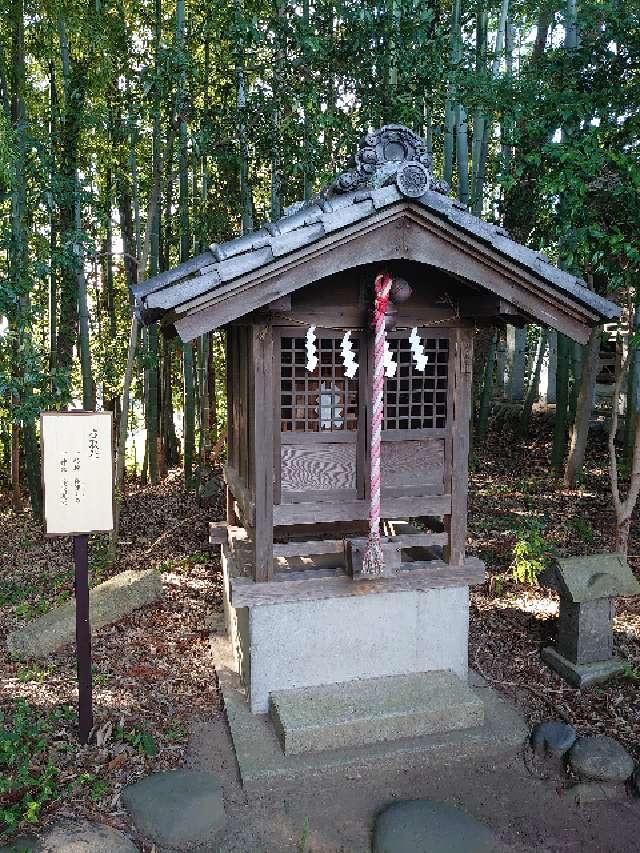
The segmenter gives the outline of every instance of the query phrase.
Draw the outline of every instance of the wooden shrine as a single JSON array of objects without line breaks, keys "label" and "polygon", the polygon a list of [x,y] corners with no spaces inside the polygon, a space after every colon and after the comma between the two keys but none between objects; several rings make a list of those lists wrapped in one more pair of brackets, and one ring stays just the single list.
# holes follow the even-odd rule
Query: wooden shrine
[{"label": "wooden shrine", "polygon": [[[293,205],[282,219],[208,251],[137,286],[136,305],[142,322],[160,321],[165,331],[188,341],[217,327],[227,330],[228,451],[225,477],[228,489],[228,524],[212,524],[212,541],[222,544],[229,624],[252,710],[266,711],[269,693],[277,688],[435,669],[449,669],[466,679],[468,586],[483,581],[483,563],[465,555],[473,337],[477,325],[538,322],[585,343],[591,326],[618,316],[617,308],[539,254],[512,241],[503,229],[480,220],[446,195],[447,187],[434,179],[425,143],[407,128],[392,124],[364,137],[352,167],[310,202]],[[370,462],[374,339],[371,331],[374,282],[383,272],[393,281],[386,313],[385,377],[380,451],[381,531],[386,567],[382,576],[363,576],[359,557],[367,535],[371,499]]]}]

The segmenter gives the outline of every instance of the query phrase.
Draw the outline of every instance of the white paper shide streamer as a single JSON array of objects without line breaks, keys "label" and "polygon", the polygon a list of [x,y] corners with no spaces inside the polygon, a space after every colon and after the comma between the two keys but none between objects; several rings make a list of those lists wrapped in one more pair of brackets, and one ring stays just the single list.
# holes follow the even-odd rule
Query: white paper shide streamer
[{"label": "white paper shide streamer", "polygon": [[430,357],[425,354],[424,347],[416,327],[411,330],[409,341],[411,346],[412,354],[417,370],[423,373]]},{"label": "white paper shide streamer", "polygon": [[391,378],[395,376],[397,368],[397,364],[394,360],[393,354],[389,346],[388,340],[385,337],[384,344],[384,354],[383,363],[386,376]]},{"label": "white paper shide streamer", "polygon": [[341,354],[343,362],[345,376],[349,378],[354,378],[358,369],[358,364],[355,359],[355,355],[351,338],[351,331],[347,331],[341,341]]},{"label": "white paper shide streamer", "polygon": [[310,372],[314,372],[318,364],[317,349],[316,343],[315,326],[310,326],[306,335],[306,348],[307,360],[306,369]]}]

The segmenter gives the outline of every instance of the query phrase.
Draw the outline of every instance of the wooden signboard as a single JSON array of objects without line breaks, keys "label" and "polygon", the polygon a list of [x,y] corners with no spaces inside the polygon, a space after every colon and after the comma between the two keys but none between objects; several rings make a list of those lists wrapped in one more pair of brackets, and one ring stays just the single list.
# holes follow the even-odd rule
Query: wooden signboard
[{"label": "wooden signboard", "polygon": [[46,412],[41,415],[42,470],[44,499],[44,508],[47,536],[61,536],[72,535],[75,570],[76,629],[76,647],[79,694],[79,736],[81,743],[87,743],[93,726],[92,706],[91,633],[89,617],[88,539],[90,533],[111,531],[113,527],[113,491],[112,414],[108,412],[77,412]]},{"label": "wooden signboard", "polygon": [[44,412],[41,416],[42,463],[44,498],[44,511],[48,535],[72,535],[113,530],[113,472],[112,447],[112,412]]}]

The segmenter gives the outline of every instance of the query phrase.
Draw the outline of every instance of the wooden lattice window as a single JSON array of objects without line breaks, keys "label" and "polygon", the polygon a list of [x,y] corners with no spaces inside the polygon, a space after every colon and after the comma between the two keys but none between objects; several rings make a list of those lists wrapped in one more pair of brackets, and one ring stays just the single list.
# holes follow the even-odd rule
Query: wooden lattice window
[{"label": "wooden lattice window", "polygon": [[419,370],[414,359],[408,335],[388,335],[389,347],[397,364],[396,374],[392,377],[387,376],[385,381],[383,430],[406,430],[443,429],[447,427],[448,399],[449,337],[422,337],[424,352],[428,359],[424,371]]},{"label": "wooden lattice window", "polygon": [[[306,337],[283,336],[281,340],[280,363],[280,406],[281,432],[340,432],[346,430],[356,431],[358,424],[358,375],[351,379],[345,376],[341,347],[341,337],[325,336],[319,333],[316,340],[318,363],[314,371],[307,370]],[[353,335],[351,342],[358,361],[359,340]]]}]

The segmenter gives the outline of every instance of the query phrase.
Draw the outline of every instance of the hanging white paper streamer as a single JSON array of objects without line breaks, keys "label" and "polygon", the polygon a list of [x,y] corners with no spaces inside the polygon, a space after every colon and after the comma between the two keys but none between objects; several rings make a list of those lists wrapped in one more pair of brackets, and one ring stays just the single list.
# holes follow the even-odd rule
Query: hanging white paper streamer
[{"label": "hanging white paper streamer", "polygon": [[386,376],[391,378],[395,376],[397,368],[397,364],[393,358],[393,354],[389,346],[387,339],[385,337],[384,346],[384,353],[383,362]]},{"label": "hanging white paper streamer", "polygon": [[318,364],[318,358],[316,352],[317,351],[316,344],[315,326],[310,326],[306,335],[306,346],[307,362],[306,367],[309,372],[314,372]]},{"label": "hanging white paper streamer", "polygon": [[411,346],[412,353],[415,364],[418,371],[424,372],[426,366],[428,362],[429,358],[425,353],[423,344],[415,326],[411,331],[409,339]]},{"label": "hanging white paper streamer", "polygon": [[341,341],[341,353],[343,361],[345,375],[349,378],[354,378],[358,369],[358,364],[355,359],[355,353],[353,349],[353,345],[351,339],[351,332],[347,331]]}]

